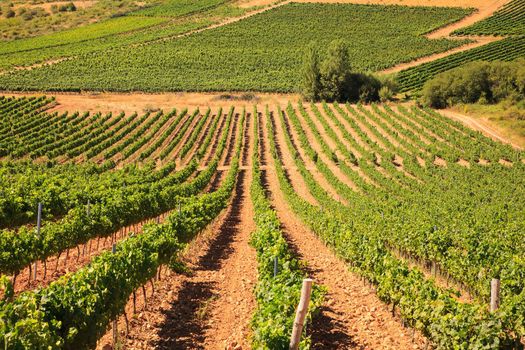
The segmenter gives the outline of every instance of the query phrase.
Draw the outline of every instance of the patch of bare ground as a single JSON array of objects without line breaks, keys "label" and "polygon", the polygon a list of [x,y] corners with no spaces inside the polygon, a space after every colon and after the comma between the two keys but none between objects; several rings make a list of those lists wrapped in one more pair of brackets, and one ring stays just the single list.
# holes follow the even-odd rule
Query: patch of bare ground
[{"label": "patch of bare ground", "polygon": [[[285,105],[290,101],[299,100],[299,94],[249,93],[250,100],[243,100],[243,96],[248,96],[248,94],[240,92],[211,92],[207,93],[187,92],[179,92],[151,94],[138,92],[134,93],[105,93],[101,92],[69,93],[52,93],[56,99],[56,105],[48,112],[60,111],[58,112],[70,111],[109,112],[117,113],[124,112],[128,114],[136,112],[140,114],[153,108],[163,109],[167,111],[177,108],[193,108],[206,106],[213,107],[221,107],[231,104],[228,100],[234,101],[236,105],[242,102],[249,104],[256,104],[262,111],[266,105]],[[30,96],[42,96],[46,92],[36,92],[28,93],[0,91],[0,94],[17,97]],[[229,100],[223,98],[226,95],[230,96]]]},{"label": "patch of bare ground", "polygon": [[[400,322],[376,296],[373,288],[363,284],[360,278],[349,271],[348,266],[334,255],[314,234],[303,225],[290,209],[280,189],[277,177],[274,171],[263,171],[265,182],[274,207],[282,224],[283,231],[293,250],[300,258],[308,263],[307,268],[309,275],[317,283],[327,287],[328,293],[320,315],[307,330],[312,336],[312,349],[346,349],[350,348],[365,349],[418,349],[423,348],[424,339],[416,333],[412,339],[412,330],[403,327]],[[275,166],[273,159],[269,156],[263,156],[271,170]],[[267,138],[263,138],[266,142],[265,149],[269,149]],[[298,193],[306,190],[296,189]]]},{"label": "patch of bare ground", "polygon": [[471,164],[467,160],[463,159],[459,159],[457,162],[457,164],[465,167],[470,168]]},{"label": "patch of bare ground", "polygon": [[435,157],[434,162],[432,162],[436,165],[444,167],[447,167],[447,163],[444,159],[439,157]]},{"label": "patch of bare ground", "polygon": [[439,110],[441,114],[447,117],[460,122],[470,128],[481,132],[488,137],[496,141],[509,144],[515,148],[520,149],[525,149],[516,142],[518,141],[522,141],[523,145],[525,145],[525,141],[523,140],[511,140],[507,137],[502,136],[503,131],[498,129],[488,118],[476,118],[454,111],[450,109]]}]

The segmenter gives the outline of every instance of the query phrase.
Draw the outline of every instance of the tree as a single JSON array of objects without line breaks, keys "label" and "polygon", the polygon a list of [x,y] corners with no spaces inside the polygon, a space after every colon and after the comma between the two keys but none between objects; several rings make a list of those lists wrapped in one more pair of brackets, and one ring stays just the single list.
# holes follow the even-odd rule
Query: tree
[{"label": "tree", "polygon": [[301,92],[304,98],[307,100],[315,101],[319,99],[320,89],[321,91],[320,79],[319,60],[320,62],[318,50],[313,42],[307,48],[304,56],[302,68],[302,75],[303,79],[302,81]]},{"label": "tree", "polygon": [[321,99],[332,101],[342,101],[348,99],[348,88],[351,72],[351,66],[349,62],[348,48],[347,47],[343,40],[333,40],[328,47],[328,53],[326,59],[322,62],[320,71],[321,79],[322,91],[320,95]]}]

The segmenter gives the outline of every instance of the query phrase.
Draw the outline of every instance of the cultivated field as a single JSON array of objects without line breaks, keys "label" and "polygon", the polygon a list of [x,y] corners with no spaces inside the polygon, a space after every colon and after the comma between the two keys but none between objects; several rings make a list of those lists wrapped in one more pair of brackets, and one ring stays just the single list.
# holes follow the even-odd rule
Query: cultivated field
[{"label": "cultivated field", "polygon": [[[55,319],[63,324],[45,329],[47,338],[67,344],[93,344],[105,333],[109,321],[119,315],[127,314],[129,331],[121,324],[121,338],[131,348],[141,345],[167,347],[181,339],[201,345],[247,343],[249,332],[255,334],[254,344],[288,340],[286,330],[292,323],[301,279],[306,272],[329,292],[314,294],[314,309],[334,309],[315,320],[307,334],[313,338],[345,346],[353,341],[372,347],[424,346],[423,335],[438,345],[500,338],[501,342],[510,341],[524,325],[519,317],[523,303],[522,212],[524,153],[492,140],[430,110],[400,105],[292,104],[268,107],[193,109],[182,108],[132,115],[46,112],[54,103],[53,98],[2,98],[2,169],[3,197],[1,213],[1,273],[14,276],[16,300],[2,306],[9,324],[41,324]],[[205,241],[189,245],[196,251],[183,258],[196,271],[194,275],[177,275],[165,268],[173,264],[170,258],[210,223]],[[491,277],[502,279],[502,311],[493,316],[487,309]],[[43,203],[43,225],[38,238],[33,233],[36,203]],[[368,279],[378,295],[358,296],[370,286],[355,288],[357,275]],[[328,321],[337,324],[339,336],[333,341],[320,324]],[[270,273],[274,255],[283,266],[277,279]],[[35,303],[44,314],[20,313]],[[354,298],[358,298],[362,312],[352,313]],[[275,322],[283,325],[282,333],[269,332]],[[294,256],[313,264],[304,270]],[[38,260],[37,279],[33,280],[31,266]],[[326,252],[320,261],[317,252],[332,248],[336,255]],[[25,327],[27,333],[42,332],[38,326]],[[408,333],[397,320],[418,331]],[[165,333],[175,318],[180,325]],[[66,336],[72,328],[79,332],[72,338]],[[266,304],[267,295],[275,295],[270,306]],[[254,296],[246,285],[258,287]],[[116,254],[107,250],[116,242]],[[145,322],[154,328],[145,333]],[[149,285],[143,296],[141,286]],[[181,286],[171,291],[170,284]],[[349,287],[352,298],[345,297]]]},{"label": "cultivated field", "polygon": [[[452,94],[443,111],[424,106],[424,84],[439,74],[475,61],[508,61],[525,57],[524,0],[340,0],[204,0],[120,1],[74,1],[75,11],[59,13],[56,2],[18,0],[0,5],[0,82],[0,342],[5,349],[353,349],[524,350],[525,339],[525,151],[507,138],[525,116],[525,68],[509,65],[458,75],[435,88],[464,94],[491,83],[470,108],[509,108],[500,118],[510,125],[502,135],[494,120],[463,115]],[[325,90],[342,82],[357,87],[357,101],[325,102]],[[315,101],[306,101],[305,83],[322,86]],[[41,8],[50,13],[30,19],[21,8]],[[305,292],[308,281],[313,283],[310,294]],[[511,139],[525,144],[525,136]]]}]

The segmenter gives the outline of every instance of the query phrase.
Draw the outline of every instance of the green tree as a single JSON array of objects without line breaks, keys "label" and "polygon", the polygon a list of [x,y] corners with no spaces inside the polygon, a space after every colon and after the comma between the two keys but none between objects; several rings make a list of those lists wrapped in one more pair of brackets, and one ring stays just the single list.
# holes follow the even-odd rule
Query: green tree
[{"label": "green tree", "polygon": [[317,49],[314,43],[311,43],[306,49],[303,61],[302,70],[302,77],[301,92],[303,97],[307,100],[313,101],[317,101],[319,98],[321,88],[320,81],[319,58],[319,54]]},{"label": "green tree", "polygon": [[333,40],[328,47],[328,53],[326,59],[322,62],[320,71],[321,75],[321,79],[322,91],[320,95],[321,99],[329,101],[342,101],[348,98],[348,89],[351,73],[351,66],[349,60],[348,48],[343,40]]}]

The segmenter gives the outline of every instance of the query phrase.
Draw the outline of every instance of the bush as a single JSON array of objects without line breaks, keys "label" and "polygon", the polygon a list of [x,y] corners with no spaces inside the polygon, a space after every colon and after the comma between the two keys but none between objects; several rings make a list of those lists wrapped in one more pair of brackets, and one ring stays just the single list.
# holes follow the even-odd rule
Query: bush
[{"label": "bush", "polygon": [[497,103],[506,99],[517,101],[525,98],[525,59],[521,59],[511,62],[503,62],[499,61],[491,62],[473,62],[437,75],[423,86],[421,101],[424,104],[437,108],[443,108],[460,103]]},{"label": "bush", "polygon": [[73,2],[69,2],[68,4],[62,5],[58,7],[59,12],[73,12],[77,10],[77,9]]}]

